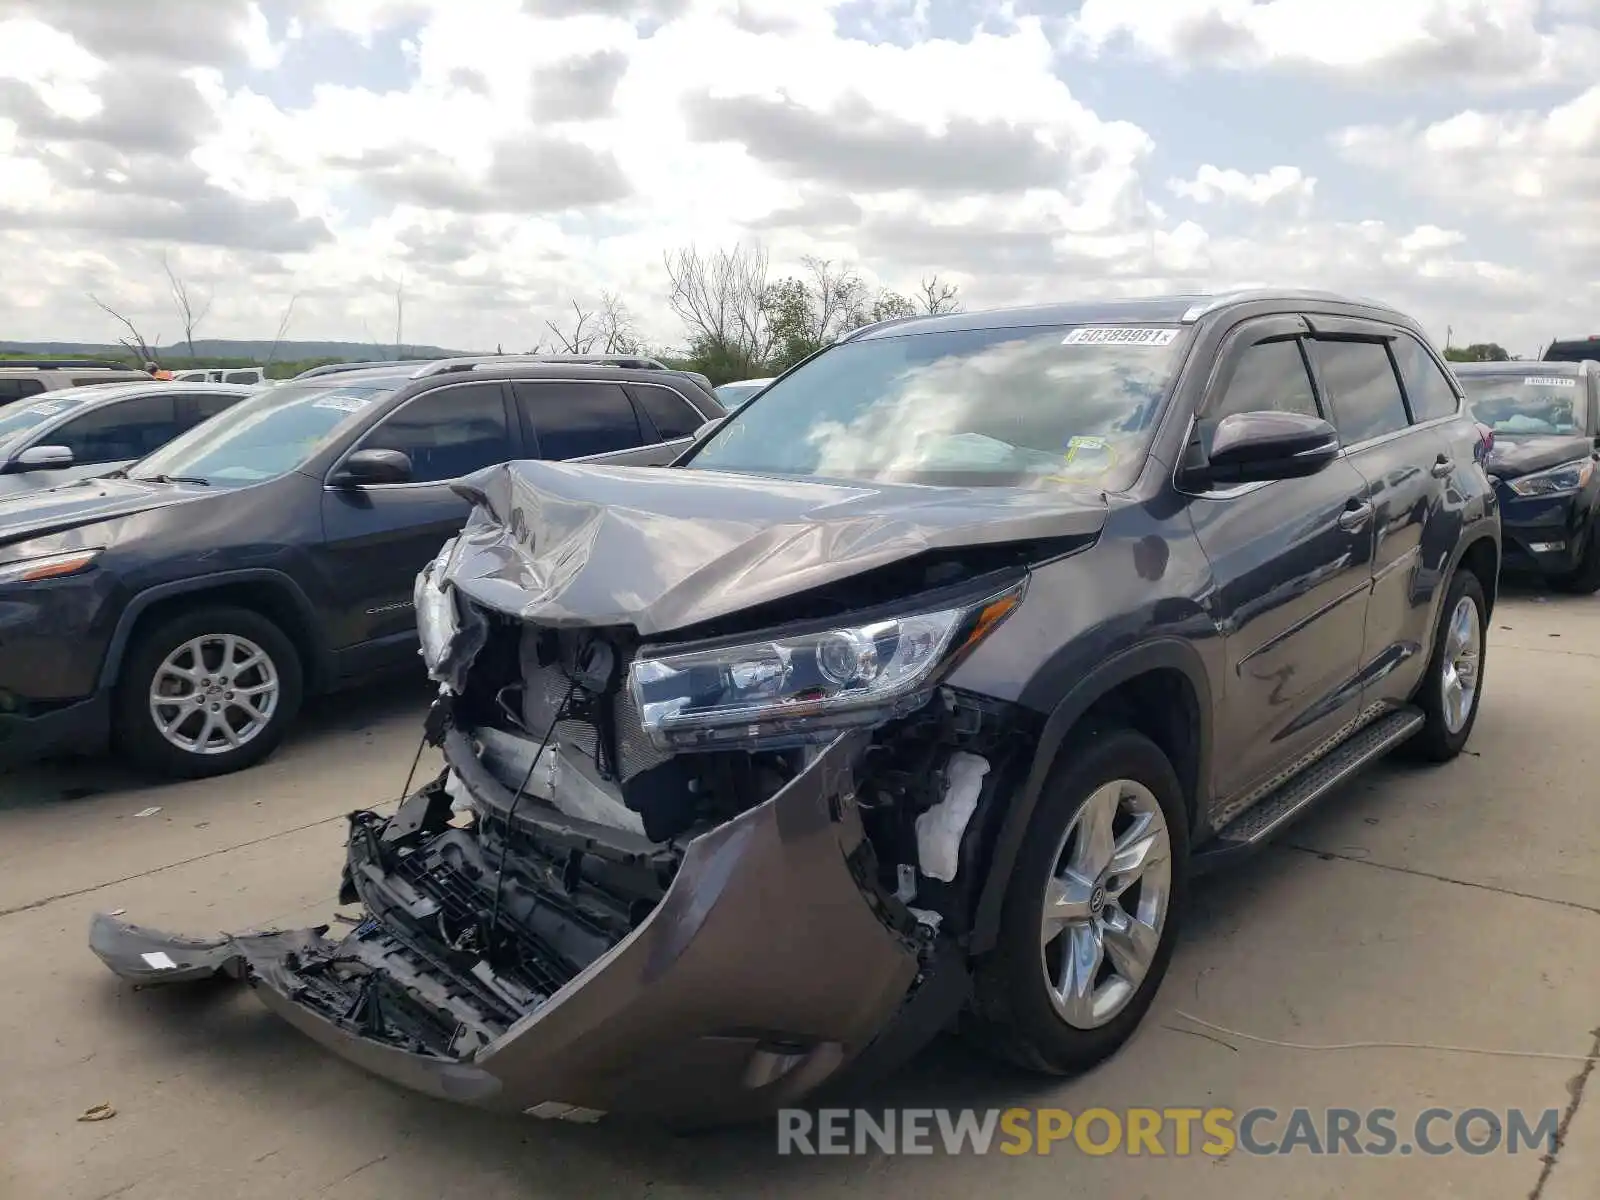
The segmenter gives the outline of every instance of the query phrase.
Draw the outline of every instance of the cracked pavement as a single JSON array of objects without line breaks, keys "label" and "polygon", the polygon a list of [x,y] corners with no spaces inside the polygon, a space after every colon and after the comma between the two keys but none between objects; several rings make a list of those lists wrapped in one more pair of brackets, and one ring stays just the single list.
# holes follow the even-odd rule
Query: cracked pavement
[{"label": "cracked pavement", "polygon": [[[1560,1110],[1563,1124],[1556,1154],[1180,1158],[1089,1156],[1067,1146],[1050,1156],[778,1158],[770,1126],[677,1139],[650,1129],[493,1118],[410,1095],[366,1076],[320,1049],[235,989],[138,993],[112,979],[87,950],[84,931],[92,911],[124,909],[133,920],[191,932],[326,919],[333,913],[344,813],[398,798],[419,735],[422,687],[321,701],[286,750],[261,768],[219,781],[148,787],[110,763],[50,765],[0,777],[0,1062],[0,1195],[10,1200],[341,1198],[628,1196],[660,1200],[704,1195],[962,1197],[1001,1185],[1013,1197],[1184,1195],[1192,1200],[1447,1195],[1592,1200],[1600,1173],[1600,1084],[1580,1058],[1600,1047],[1600,692],[1600,601],[1509,592],[1492,620],[1484,706],[1467,755],[1442,770],[1387,764],[1356,778],[1258,860],[1200,886],[1172,970],[1143,1029],[1119,1057],[1070,1082],[1025,1077],[948,1042],[856,1101],[867,1106],[1174,1106],[1395,1108],[1404,1122],[1427,1107]],[[1260,1038],[1302,1043],[1401,1042],[1557,1053],[1569,1059],[1498,1057],[1417,1049],[1293,1050],[1187,1026],[1180,1012]],[[81,1124],[76,1117],[99,1102],[117,1109],[112,1120]]]}]

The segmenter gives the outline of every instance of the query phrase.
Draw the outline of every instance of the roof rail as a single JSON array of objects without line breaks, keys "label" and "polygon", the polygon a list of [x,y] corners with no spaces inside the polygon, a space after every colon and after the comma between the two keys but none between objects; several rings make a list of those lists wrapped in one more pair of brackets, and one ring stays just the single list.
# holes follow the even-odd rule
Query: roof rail
[{"label": "roof rail", "polygon": [[912,321],[920,320],[931,315],[946,315],[944,314],[911,314],[886,318],[863,325],[848,331],[838,338],[837,342],[842,343],[851,341],[868,332]]},{"label": "roof rail", "polygon": [[311,368],[291,378],[296,381],[345,372],[389,367],[393,368],[412,367],[437,361],[432,359],[397,359],[350,362],[330,363]]},{"label": "roof rail", "polygon": [[671,369],[655,359],[644,356],[616,355],[489,354],[442,359],[428,362],[410,375],[415,379],[488,367],[536,364],[559,364],[609,366],[622,368],[666,371]]},{"label": "roof rail", "polygon": [[131,370],[138,369],[122,362],[106,360],[80,359],[13,359],[0,357],[0,367],[36,369],[108,369]]}]

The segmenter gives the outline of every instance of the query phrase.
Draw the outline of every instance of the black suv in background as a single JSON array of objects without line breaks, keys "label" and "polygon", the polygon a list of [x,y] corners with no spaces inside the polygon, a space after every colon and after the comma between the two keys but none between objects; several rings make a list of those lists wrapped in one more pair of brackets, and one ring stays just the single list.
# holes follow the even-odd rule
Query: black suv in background
[{"label": "black suv in background", "polygon": [[991,1047],[1035,1071],[1076,1072],[1110,1055],[1138,1026],[1166,970],[1194,871],[1260,844],[1361,766],[1403,742],[1434,761],[1459,754],[1475,722],[1499,555],[1497,515],[1476,429],[1448,372],[1413,322],[1390,309],[1319,294],[1249,293],[910,318],[857,332],[780,377],[665,470],[514,461],[466,480],[475,512],[417,582],[425,661],[441,690],[425,728],[448,768],[388,814],[350,814],[341,900],[366,911],[343,938],[315,929],[195,941],[97,917],[90,945],[117,973],[144,984],[233,974],[305,1032],[364,1067],[436,1097],[577,1120],[626,1110],[683,1122],[750,1118],[799,1100],[847,1069],[879,1071],[956,1017],[962,1006]]},{"label": "black suv in background", "polygon": [[[1548,360],[1541,362],[1484,362],[1453,365],[1476,418],[1494,434],[1487,467],[1500,495],[1507,570],[1537,574],[1561,589],[1588,595],[1600,589],[1600,545],[1596,539],[1600,513],[1600,362]],[[1600,342],[1588,345],[1591,353],[1600,353]]]},{"label": "black suv in background", "polygon": [[109,733],[135,759],[166,774],[194,777],[224,773],[260,760],[279,742],[306,692],[340,687],[416,661],[413,579],[469,512],[451,482],[490,465],[520,458],[569,459],[600,455],[647,465],[670,462],[703,424],[726,415],[710,390],[681,374],[495,357],[352,370],[260,391],[118,474],[0,502],[0,757],[18,758],[60,746],[93,747]]}]

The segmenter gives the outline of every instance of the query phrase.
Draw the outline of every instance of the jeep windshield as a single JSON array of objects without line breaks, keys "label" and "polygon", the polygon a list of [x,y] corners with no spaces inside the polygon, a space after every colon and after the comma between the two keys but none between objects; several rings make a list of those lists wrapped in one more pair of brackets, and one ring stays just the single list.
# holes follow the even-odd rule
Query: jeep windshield
[{"label": "jeep windshield", "polygon": [[1514,373],[1497,374],[1460,372],[1458,376],[1476,419],[1487,425],[1500,437],[1541,436],[1560,434],[1583,436],[1590,433],[1585,381],[1578,376],[1542,374],[1524,369]]},{"label": "jeep windshield", "polygon": [[190,479],[218,486],[245,486],[275,479],[297,469],[330,441],[372,401],[393,391],[399,380],[345,385],[321,380],[313,383],[281,386],[245,399],[210,421],[202,423],[130,468],[129,476],[139,480]]},{"label": "jeep windshield", "polygon": [[1114,490],[1130,485],[1142,463],[1157,415],[1187,343],[1186,330],[1170,326],[1048,326],[976,329],[871,337],[838,345],[779,381],[719,429],[685,465],[690,469],[963,486],[1019,486],[1086,485]]}]

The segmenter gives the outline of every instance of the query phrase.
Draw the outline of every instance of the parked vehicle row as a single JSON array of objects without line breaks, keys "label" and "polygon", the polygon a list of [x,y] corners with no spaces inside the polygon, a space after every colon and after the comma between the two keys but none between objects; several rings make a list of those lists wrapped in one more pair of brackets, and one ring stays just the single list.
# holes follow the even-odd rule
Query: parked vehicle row
[{"label": "parked vehicle row", "polygon": [[[222,555],[251,585],[226,604],[161,610],[135,627],[122,720],[149,756],[192,762],[170,733],[249,757],[244,725],[217,726],[218,697],[248,695],[257,742],[274,734],[257,696],[292,705],[303,655],[245,608],[264,566],[300,584],[348,657],[371,663],[420,629],[422,655],[439,692],[422,730],[446,766],[392,815],[351,815],[341,898],[366,916],[341,937],[316,929],[193,940],[98,916],[89,943],[113,972],[143,985],[231,975],[333,1051],[407,1087],[488,1108],[578,1119],[631,1111],[681,1124],[746,1119],[895,1064],[959,1018],[993,1051],[1034,1071],[1077,1072],[1116,1052],[1142,1020],[1167,969],[1195,875],[1257,848],[1366,764],[1398,746],[1437,763],[1460,754],[1478,715],[1501,557],[1500,494],[1484,469],[1491,447],[1451,373],[1412,320],[1393,310],[1324,293],[1252,292],[896,319],[858,331],[784,375],[689,445],[630,453],[633,466],[514,453],[440,492],[470,500],[427,529],[437,552],[401,601],[411,546],[367,514],[431,503],[420,441],[367,436],[437,396],[462,424],[438,474],[490,461],[461,449],[518,427],[545,447],[537,378],[448,371],[398,385],[357,372],[300,392],[309,411],[268,430],[283,394],[252,399],[272,453],[209,453],[242,437],[237,416],[191,433],[117,483],[90,484],[67,532],[41,502],[36,556],[104,555],[58,580],[53,612],[87,613],[209,546],[250,547],[256,566]],[[607,382],[648,416],[650,374]],[[325,433],[316,412],[344,403],[368,413]],[[321,514],[322,539],[283,539],[303,512]],[[105,505],[106,533],[85,534],[93,505]],[[0,604],[30,603],[14,584]]]},{"label": "parked vehicle row", "polygon": [[[724,413],[712,394],[687,375],[656,370],[492,359],[443,360],[401,370],[392,363],[251,392],[222,417],[197,426],[120,472],[0,501],[0,752],[14,758],[65,746],[91,748],[112,740],[135,760],[170,775],[196,777],[234,770],[260,760],[280,742],[307,692],[338,688],[416,664],[417,635],[411,591],[417,573],[464,521],[470,508],[453,481],[512,459],[579,459],[608,453],[618,460],[654,464],[675,458],[700,426]],[[142,386],[175,399],[218,387],[147,382]]]}]

